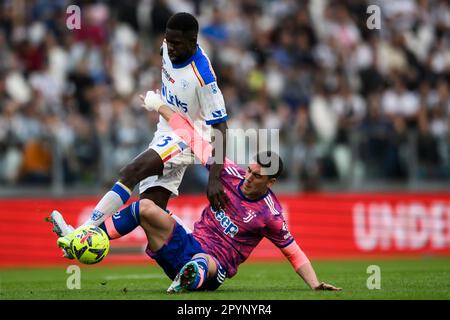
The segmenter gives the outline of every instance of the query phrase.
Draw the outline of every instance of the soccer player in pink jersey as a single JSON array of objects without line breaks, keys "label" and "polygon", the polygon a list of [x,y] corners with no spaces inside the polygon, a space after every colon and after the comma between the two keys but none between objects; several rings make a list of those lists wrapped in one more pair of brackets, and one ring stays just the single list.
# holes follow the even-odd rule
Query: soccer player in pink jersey
[{"label": "soccer player in pink jersey", "polygon": [[[239,265],[244,262],[262,239],[266,237],[282,251],[301,278],[314,290],[338,290],[342,289],[319,281],[309,260],[290,233],[283,217],[281,204],[270,189],[283,170],[283,163],[276,153],[268,151],[259,153],[245,171],[230,161],[226,161],[220,177],[229,200],[223,209],[215,210],[210,206],[205,207],[199,221],[195,223],[192,234],[182,226],[182,222],[170,222],[165,244],[155,250],[148,246],[147,251],[148,255],[156,260],[163,268],[168,276],[175,279],[168,289],[169,294],[186,290],[214,290],[227,278],[233,277],[236,273]],[[167,108],[161,100],[158,93],[150,91],[145,98],[141,97],[145,108],[159,112],[168,121],[170,125],[191,148],[204,165],[209,166],[212,147],[196,132],[187,119]],[[147,218],[159,220],[155,216],[168,220],[166,215],[157,206],[151,205],[148,211],[140,213]],[[183,252],[178,257],[176,252]]]},{"label": "soccer player in pink jersey", "polygon": [[[245,171],[231,161],[227,160],[219,177],[229,200],[223,208],[214,209],[209,205],[205,207],[199,220],[195,223],[193,231],[189,230],[177,216],[168,213],[147,198],[133,203],[132,214],[118,214],[100,226],[111,239],[121,237],[140,225],[144,230],[148,239],[147,254],[157,262],[172,281],[167,293],[176,293],[188,290],[215,290],[228,278],[233,277],[237,272],[239,265],[245,261],[263,238],[267,238],[281,250],[298,274],[312,290],[329,290],[338,291],[342,289],[319,281],[309,260],[290,233],[283,217],[282,208],[277,198],[270,189],[283,170],[283,163],[276,153],[268,151],[259,153]],[[173,129],[191,149],[204,165],[209,168],[212,157],[212,146],[199,134],[185,117],[167,107],[161,99],[159,94],[149,90],[145,98],[141,96],[145,108],[159,112]]]}]

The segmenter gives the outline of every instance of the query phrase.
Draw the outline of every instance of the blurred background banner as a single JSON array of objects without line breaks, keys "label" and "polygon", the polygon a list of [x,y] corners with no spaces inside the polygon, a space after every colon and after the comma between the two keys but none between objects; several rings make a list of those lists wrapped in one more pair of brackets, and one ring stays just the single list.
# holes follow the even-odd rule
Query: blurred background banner
[{"label": "blurred background banner", "polygon": [[[420,193],[412,194],[398,193],[396,194],[332,194],[310,195],[301,197],[281,196],[280,200],[284,207],[288,228],[310,258],[332,259],[414,257],[450,256],[450,193],[438,193],[434,194]],[[67,264],[68,260],[62,258],[60,251],[56,246],[56,237],[51,231],[51,224],[44,222],[45,215],[56,206],[61,210],[69,223],[77,225],[83,222],[90,213],[95,204],[95,199],[39,199],[4,200],[0,202],[0,266],[27,266]],[[155,263],[143,254],[146,243],[145,233],[139,228],[128,235],[112,242],[110,253],[102,263]],[[191,228],[200,215],[202,210],[207,203],[203,196],[181,196],[169,202],[169,210],[180,217]],[[252,254],[251,260],[285,260],[283,256],[268,240],[264,240]]]},{"label": "blurred background banner", "polygon": [[[274,188],[284,206],[291,230],[308,255],[316,258],[443,254],[449,253],[450,130],[450,2],[443,0],[217,0],[213,1],[191,0],[0,0],[0,265],[25,265],[63,263],[50,226],[42,221],[54,209],[60,209],[72,225],[78,225],[94,206],[99,197],[116,182],[120,168],[147,147],[155,132],[158,116],[141,108],[138,95],[161,86],[161,59],[159,52],[168,18],[175,12],[186,11],[194,14],[200,22],[199,42],[211,59],[229,114],[228,127],[235,129],[279,129],[280,151],[286,169]],[[181,197],[171,200],[169,206],[190,224],[198,217],[204,204],[208,173],[201,165],[188,167],[180,189]],[[148,262],[142,251],[146,241],[138,229],[130,236],[113,242],[112,253],[105,261]],[[255,258],[280,258],[270,243],[264,242],[254,253]],[[79,29],[73,14],[79,11],[66,11],[72,4],[80,9]],[[367,12],[369,5],[379,9],[379,17]]]}]

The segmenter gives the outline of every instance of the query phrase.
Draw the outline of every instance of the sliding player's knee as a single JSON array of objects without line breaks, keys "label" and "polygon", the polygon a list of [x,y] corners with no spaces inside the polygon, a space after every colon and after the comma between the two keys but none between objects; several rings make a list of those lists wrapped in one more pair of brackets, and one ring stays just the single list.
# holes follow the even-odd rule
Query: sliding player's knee
[{"label": "sliding player's knee", "polygon": [[152,200],[146,199],[141,199],[139,202],[140,212],[140,216],[146,219],[150,219],[157,214],[157,211],[161,210]]},{"label": "sliding player's knee", "polygon": [[139,202],[140,209],[141,226],[146,226],[159,229],[165,225],[166,221],[169,217],[156,203],[151,200],[147,199],[141,199]]}]

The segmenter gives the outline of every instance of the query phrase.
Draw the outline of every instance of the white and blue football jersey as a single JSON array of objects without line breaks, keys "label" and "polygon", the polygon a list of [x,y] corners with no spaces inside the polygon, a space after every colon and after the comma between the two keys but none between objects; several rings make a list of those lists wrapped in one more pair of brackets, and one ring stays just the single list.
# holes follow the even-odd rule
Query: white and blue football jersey
[{"label": "white and blue football jersey", "polygon": [[[180,64],[173,64],[170,60],[165,40],[162,47],[162,81],[161,94],[166,104],[175,111],[179,111],[194,124],[194,127],[200,132],[204,133],[204,137],[210,141],[211,131],[210,125],[226,121],[227,115],[223,96],[218,86],[216,77],[209,59],[201,47],[197,45],[197,49],[194,55],[186,61]],[[158,125],[158,131],[171,131],[170,127],[161,116]]]}]

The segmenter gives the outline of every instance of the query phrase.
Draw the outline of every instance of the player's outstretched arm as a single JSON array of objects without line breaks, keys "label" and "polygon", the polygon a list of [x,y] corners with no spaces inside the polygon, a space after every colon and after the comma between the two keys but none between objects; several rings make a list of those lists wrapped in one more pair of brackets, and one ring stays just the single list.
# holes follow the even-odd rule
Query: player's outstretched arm
[{"label": "player's outstretched arm", "polygon": [[[213,159],[220,160],[210,164],[209,172],[209,178],[207,190],[207,197],[210,203],[214,210],[217,210],[221,208],[225,208],[230,201],[228,197],[224,192],[224,188],[220,179],[221,173],[224,167],[226,153],[227,137],[227,122],[220,122],[220,123],[212,125],[213,129],[214,144],[214,148],[212,151],[212,155]],[[221,138],[217,139],[219,135]]]},{"label": "player's outstretched arm", "polygon": [[158,90],[156,92],[152,91],[148,91],[145,97],[140,94],[140,98],[143,103],[142,106],[150,111],[156,111],[167,121],[169,125],[179,137],[190,146],[193,152],[202,163],[203,165],[207,164],[212,155],[212,145],[207,141],[198,133],[187,119],[164,104]]},{"label": "player's outstretched arm", "polygon": [[291,244],[281,249],[282,253],[284,254],[298,274],[312,290],[321,290],[338,291],[343,290],[327,283],[320,282],[317,278],[316,274],[307,256],[298,245],[294,240]]},{"label": "player's outstretched arm", "polygon": [[316,290],[337,291],[341,291],[342,289],[329,284],[323,282],[319,282],[316,275],[314,270],[310,262],[308,262],[299,267],[297,271],[297,272],[302,279],[308,284],[311,289]]}]

